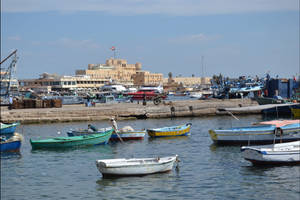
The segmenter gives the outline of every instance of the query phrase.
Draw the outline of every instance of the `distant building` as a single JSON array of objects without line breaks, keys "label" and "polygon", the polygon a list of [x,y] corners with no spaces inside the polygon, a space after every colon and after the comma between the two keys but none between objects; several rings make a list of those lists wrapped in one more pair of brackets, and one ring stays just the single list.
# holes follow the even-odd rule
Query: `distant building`
[{"label": "distant building", "polygon": [[68,91],[78,89],[85,89],[90,88],[97,89],[102,86],[108,83],[110,79],[95,79],[91,78],[88,76],[61,76],[54,74],[43,73],[40,77],[39,79],[31,79],[19,80],[20,89],[23,90],[31,89],[37,92],[63,91]]},{"label": "distant building", "polygon": [[111,59],[106,60],[106,64],[89,64],[87,70],[76,70],[76,76],[61,76],[54,74],[42,73],[38,79],[31,79],[19,80],[21,90],[31,89],[38,92],[61,91],[68,91],[78,89],[98,89],[106,84],[115,83],[123,84],[128,86],[133,85],[139,86],[144,85],[157,85],[162,84],[163,80],[163,74],[157,73],[151,73],[148,71],[141,71],[142,63],[131,64],[127,64],[127,61],[122,59]]},{"label": "distant building", "polygon": [[163,83],[163,74],[159,73],[151,73],[147,71],[137,71],[133,76],[134,85],[139,85],[137,86],[146,85],[159,85]]},{"label": "distant building", "polygon": [[128,64],[126,60],[122,59],[117,59],[109,58],[105,64],[89,64],[87,70],[76,70],[76,75],[87,75],[94,79],[109,79],[114,82],[126,85],[137,85],[154,84],[158,84],[162,83],[163,79],[163,74],[153,74],[147,71],[141,71],[142,67],[142,64],[138,62],[135,64]]},{"label": "distant building", "polygon": [[163,81],[164,85],[170,84],[173,83],[181,84],[188,87],[197,85],[208,86],[211,84],[211,78],[209,77],[174,77],[170,78],[170,77],[168,78],[164,78]]}]

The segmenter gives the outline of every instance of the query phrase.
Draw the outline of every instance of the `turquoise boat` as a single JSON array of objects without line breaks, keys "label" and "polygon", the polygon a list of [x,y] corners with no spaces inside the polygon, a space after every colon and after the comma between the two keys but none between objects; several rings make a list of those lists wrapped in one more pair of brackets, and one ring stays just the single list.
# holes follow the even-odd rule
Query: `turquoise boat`
[{"label": "turquoise boat", "polygon": [[68,137],[58,137],[49,139],[39,140],[34,140],[30,139],[30,142],[33,149],[37,149],[42,148],[42,149],[55,148],[65,148],[83,146],[98,145],[103,144],[107,144],[110,138],[113,131],[113,129],[110,131],[108,131],[104,133],[98,134],[94,134],[78,136]]},{"label": "turquoise boat", "polygon": [[153,129],[147,129],[147,132],[150,137],[162,137],[179,136],[185,136],[190,134],[190,130],[192,125],[191,123],[186,123],[188,124],[183,125],[168,127],[159,128]]},{"label": "turquoise boat", "polygon": [[112,131],[113,133],[113,128],[111,127],[107,127],[109,128],[104,128],[97,130],[93,132],[90,132],[90,131],[86,129],[76,130],[71,130],[67,132],[67,135],[70,137],[77,136],[81,136],[95,134],[104,134]]},{"label": "turquoise boat", "polygon": [[1,121],[0,134],[1,135],[12,135],[15,131],[17,129],[15,128],[21,124],[17,122],[13,123],[2,123]]}]

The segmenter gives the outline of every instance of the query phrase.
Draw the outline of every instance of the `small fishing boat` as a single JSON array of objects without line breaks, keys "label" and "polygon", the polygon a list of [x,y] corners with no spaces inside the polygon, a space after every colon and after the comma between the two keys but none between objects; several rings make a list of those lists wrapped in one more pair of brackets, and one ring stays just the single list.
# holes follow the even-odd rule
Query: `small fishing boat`
[{"label": "small fishing boat", "polygon": [[135,158],[127,159],[123,158],[119,159],[114,159],[98,160],[96,161],[96,165],[98,169],[102,174],[104,177],[107,176],[134,176],[151,174],[156,173],[160,173],[170,171],[172,170],[174,163],[174,162],[178,161],[178,156],[176,155],[174,156],[166,157],[158,158],[160,157],[154,158]]},{"label": "small fishing boat", "polygon": [[300,164],[300,140],[298,141],[283,143],[281,143],[269,145],[255,146],[245,146],[241,147],[242,155],[245,159],[253,163],[253,165],[280,165],[284,164],[288,165],[293,164]]},{"label": "small fishing boat", "polygon": [[58,137],[49,139],[39,140],[34,140],[30,139],[30,142],[33,149],[40,148],[64,148],[80,146],[98,145],[103,144],[107,144],[112,133],[112,130],[101,134],[92,134],[79,136],[67,137]]},{"label": "small fishing boat", "polygon": [[299,133],[300,131],[300,120],[271,120],[273,121],[268,121],[260,122],[257,124],[266,125],[275,125],[277,129],[277,134],[281,134],[284,135],[294,133]]},{"label": "small fishing boat", "polygon": [[259,105],[274,104],[279,104],[286,103],[286,101],[282,99],[278,98],[261,97],[260,97],[256,97],[252,99],[255,100],[256,100]]},{"label": "small fishing boat", "polygon": [[1,121],[0,135],[4,135],[13,134],[15,131],[17,129],[15,128],[21,124],[17,122],[13,123],[2,123]]},{"label": "small fishing boat", "polygon": [[168,127],[159,128],[153,129],[147,129],[147,132],[150,137],[160,137],[177,136],[185,136],[190,134],[190,130],[192,125],[191,123],[186,123],[188,124],[183,125]]},{"label": "small fishing boat", "polygon": [[146,133],[145,129],[140,131],[134,131],[118,132],[119,136],[115,133],[113,133],[110,139],[110,141],[120,141],[120,137],[123,141],[134,140],[143,140]]},{"label": "small fishing boat", "polygon": [[6,138],[5,136],[1,136],[0,139],[0,151],[1,153],[12,152],[18,152],[20,151],[21,143],[23,139],[23,137],[18,133],[14,133],[12,137]]},{"label": "small fishing boat", "polygon": [[122,128],[118,131],[118,134],[114,131],[110,139],[110,141],[118,141],[123,140],[121,141],[136,140],[140,140],[144,139],[146,132],[145,130],[135,130],[130,126],[126,126]]},{"label": "small fishing boat", "polygon": [[300,140],[300,121],[296,120],[276,120],[272,121],[269,121],[257,123],[255,125],[247,127],[237,127],[228,129],[220,130],[209,130],[210,136],[214,143],[219,144],[225,145],[227,144],[231,145],[236,144],[269,144],[281,142],[288,142]]},{"label": "small fishing boat", "polygon": [[295,107],[300,106],[300,104],[294,103],[287,103],[283,104],[274,104],[274,106],[269,108],[264,109],[263,108],[261,112],[265,115],[269,115],[282,116],[291,116],[292,114],[292,113],[291,109]]},{"label": "small fishing boat", "polygon": [[80,136],[94,134],[104,134],[109,132],[113,132],[113,128],[112,127],[108,127],[106,128],[102,128],[92,132],[87,129],[71,130],[67,131],[67,135],[70,137],[76,136]]}]

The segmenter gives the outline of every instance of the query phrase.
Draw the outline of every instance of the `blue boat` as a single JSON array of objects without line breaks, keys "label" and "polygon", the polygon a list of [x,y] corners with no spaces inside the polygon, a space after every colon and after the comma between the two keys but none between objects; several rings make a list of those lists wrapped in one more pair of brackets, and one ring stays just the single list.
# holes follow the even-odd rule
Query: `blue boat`
[{"label": "blue boat", "polygon": [[230,144],[228,145],[235,144],[269,144],[281,142],[288,142],[300,140],[300,121],[294,120],[274,120],[272,121],[258,122],[255,126],[243,127],[237,127],[228,129],[218,130],[209,130],[210,136],[214,143],[223,145]]},{"label": "blue boat", "polygon": [[14,133],[16,129],[16,127],[20,125],[21,124],[17,122],[15,123],[2,123],[1,121],[0,134],[1,135],[9,135]]},{"label": "blue boat", "polygon": [[0,151],[1,153],[8,152],[19,152],[20,150],[21,145],[22,137],[20,134],[16,133],[13,133],[15,134],[11,137],[7,139],[5,136],[1,136],[0,143]]}]

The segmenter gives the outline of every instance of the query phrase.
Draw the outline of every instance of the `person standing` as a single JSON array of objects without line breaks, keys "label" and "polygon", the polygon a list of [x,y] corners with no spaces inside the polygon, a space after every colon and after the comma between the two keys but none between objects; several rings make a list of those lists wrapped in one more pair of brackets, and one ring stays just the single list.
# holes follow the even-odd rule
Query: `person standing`
[{"label": "person standing", "polygon": [[117,123],[114,118],[111,118],[111,124],[116,133],[119,132],[118,128]]},{"label": "person standing", "polygon": [[11,94],[9,97],[9,105],[8,109],[11,110],[12,108],[13,102],[13,98]]},{"label": "person standing", "polygon": [[123,142],[122,138],[120,137],[117,123],[114,118],[111,118],[111,124],[114,130],[114,132],[118,137],[121,142]]}]

